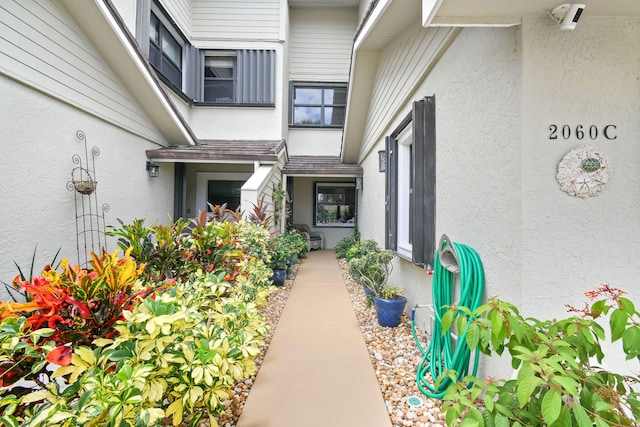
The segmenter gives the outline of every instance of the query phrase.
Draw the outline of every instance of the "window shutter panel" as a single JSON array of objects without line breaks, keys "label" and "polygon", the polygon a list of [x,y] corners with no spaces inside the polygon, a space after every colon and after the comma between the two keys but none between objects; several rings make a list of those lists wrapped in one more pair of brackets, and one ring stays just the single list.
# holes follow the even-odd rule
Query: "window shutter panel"
[{"label": "window shutter panel", "polygon": [[414,227],[411,231],[413,243],[413,262],[417,265],[427,268],[433,268],[435,247],[435,169],[436,165],[435,116],[435,96],[430,96],[414,103],[413,112],[414,179]]},{"label": "window shutter panel", "polygon": [[273,104],[274,71],[275,63],[274,58],[275,52],[271,50],[237,50],[237,102],[244,104]]},{"label": "window shutter panel", "polygon": [[397,250],[397,204],[398,204],[396,191],[397,185],[397,140],[391,136],[387,136],[385,140],[386,158],[386,180],[385,201],[386,205],[385,224],[386,233],[385,234],[385,245],[387,249]]}]

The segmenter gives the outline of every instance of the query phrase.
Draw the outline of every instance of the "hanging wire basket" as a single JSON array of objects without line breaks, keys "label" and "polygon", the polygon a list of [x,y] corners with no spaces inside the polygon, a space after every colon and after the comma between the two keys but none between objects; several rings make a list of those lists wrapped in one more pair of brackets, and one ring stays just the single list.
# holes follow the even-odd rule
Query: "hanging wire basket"
[{"label": "hanging wire basket", "polygon": [[84,168],[75,168],[72,172],[72,182],[75,189],[78,193],[85,195],[89,195],[93,193],[96,189],[97,181],[93,178],[88,170]]}]

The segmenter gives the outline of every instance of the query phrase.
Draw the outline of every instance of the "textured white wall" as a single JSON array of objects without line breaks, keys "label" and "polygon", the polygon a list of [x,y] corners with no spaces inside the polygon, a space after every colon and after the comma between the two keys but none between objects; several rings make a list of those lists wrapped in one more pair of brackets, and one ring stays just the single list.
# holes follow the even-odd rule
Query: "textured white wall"
[{"label": "textured white wall", "polygon": [[[559,316],[565,312],[564,304],[582,302],[581,294],[602,282],[627,290],[637,302],[640,295],[640,265],[637,261],[640,256],[640,151],[637,146],[640,136],[640,21],[610,18],[586,18],[573,32],[550,31],[544,20],[526,19],[523,23],[523,132],[522,139],[523,221],[523,254],[522,295],[527,313]],[[607,157],[612,167],[612,177],[606,189],[598,197],[586,199],[572,197],[559,190],[555,177],[558,163],[567,152],[585,145],[596,147]],[[577,138],[549,140],[550,124],[595,126],[616,125],[617,140],[608,140],[600,136],[594,140]]]},{"label": "textured white wall", "polygon": [[299,129],[293,128],[288,131],[287,149],[289,155],[309,155],[332,156],[339,156],[342,139],[342,129]]},{"label": "textured white wall", "polygon": [[[497,296],[517,304],[526,315],[548,318],[567,315],[564,303],[579,306],[587,300],[582,294],[604,281],[629,291],[631,299],[638,301],[640,266],[635,260],[640,256],[640,197],[637,141],[640,137],[640,21],[609,18],[585,18],[574,32],[559,32],[544,19],[527,18],[521,27],[500,29],[470,28],[463,30],[425,80],[418,83],[413,98],[436,94],[437,182],[436,238],[445,232],[453,240],[475,248],[483,261],[486,277],[486,297]],[[599,197],[584,200],[569,196],[561,191],[555,177],[558,164],[565,153],[586,143],[601,149],[612,164],[613,176],[607,188]],[[382,142],[381,138],[364,162],[366,167],[361,223],[364,238],[380,238],[383,211],[376,190],[383,187],[383,175],[369,173]],[[430,302],[430,280],[426,273],[401,260],[394,273],[393,281],[408,287],[409,304]],[[616,125],[617,140],[549,140],[550,124],[595,126]],[[495,358],[483,361],[481,374],[510,375],[510,366]],[[406,103],[400,110],[399,118],[410,110]],[[385,132],[393,130],[398,119],[388,124]],[[364,223],[373,218],[375,230]],[[614,357],[608,364],[618,365]]]},{"label": "textured white wall", "polygon": [[[88,148],[96,147],[101,151],[95,162],[98,204],[108,203],[110,210],[105,214],[106,225],[118,225],[116,218],[129,222],[135,218],[146,216],[148,222],[166,223],[173,208],[173,168],[160,165],[160,178],[149,178],[147,174],[145,150],[158,147],[108,123],[11,80],[0,78],[0,115],[3,119],[0,166],[1,171],[0,190],[3,202],[0,208],[0,281],[10,282],[17,273],[14,261],[24,269],[28,270],[34,250],[37,244],[36,273],[50,260],[60,247],[60,255],[77,263],[74,193],[66,188],[73,168],[72,156],[76,154],[84,156],[84,146],[75,139],[76,130],[82,130],[86,135]],[[113,251],[118,247],[111,238],[107,249]],[[6,299],[4,287],[0,287],[0,299]]]}]

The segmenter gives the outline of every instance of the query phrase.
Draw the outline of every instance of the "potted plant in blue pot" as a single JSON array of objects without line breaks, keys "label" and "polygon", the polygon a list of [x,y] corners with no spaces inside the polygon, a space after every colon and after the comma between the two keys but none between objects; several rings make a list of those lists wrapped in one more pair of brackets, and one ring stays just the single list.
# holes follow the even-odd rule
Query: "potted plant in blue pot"
[{"label": "potted plant in blue pot", "polygon": [[393,268],[392,262],[394,255],[392,251],[379,248],[376,243],[370,244],[366,241],[362,243],[366,249],[362,250],[360,255],[349,262],[349,272],[365,289],[366,293],[370,294],[376,307],[379,325],[387,327],[398,327],[407,302],[403,288],[390,286],[387,283]]},{"label": "potted plant in blue pot", "polygon": [[291,249],[287,243],[287,239],[282,235],[276,235],[271,238],[269,252],[271,259],[271,267],[274,273],[273,276],[273,281],[276,286],[280,286],[284,285],[287,275],[288,262],[290,262],[291,254]]}]

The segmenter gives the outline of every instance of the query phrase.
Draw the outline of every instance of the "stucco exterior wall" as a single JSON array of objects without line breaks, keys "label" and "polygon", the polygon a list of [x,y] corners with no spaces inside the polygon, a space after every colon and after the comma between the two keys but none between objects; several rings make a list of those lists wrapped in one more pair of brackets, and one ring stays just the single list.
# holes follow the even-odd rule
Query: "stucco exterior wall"
[{"label": "stucco exterior wall", "polygon": [[342,139],[342,129],[301,129],[291,128],[288,133],[287,148],[289,155],[307,155],[330,156],[339,156]]},{"label": "stucco exterior wall", "polygon": [[[640,20],[609,18],[587,18],[572,32],[549,31],[543,20],[530,18],[523,21],[523,130],[522,139],[523,223],[523,252],[522,299],[530,302],[524,307],[527,313],[559,316],[565,312],[564,303],[580,302],[582,293],[603,282],[626,290],[636,302],[640,296],[640,287],[636,278],[640,275],[640,264],[636,261],[640,255],[640,171],[637,166],[640,161],[638,142],[640,138]],[[568,151],[586,145],[599,149],[612,165],[612,174],[609,184],[599,197],[585,199],[572,197],[559,190],[555,177],[558,163]],[[570,138],[550,139],[549,127],[554,124],[573,128]],[[598,137],[578,139],[575,130],[578,125],[598,127]],[[604,138],[603,127],[614,124],[616,140]]]},{"label": "stucco exterior wall", "polygon": [[[526,18],[520,28],[465,28],[425,79],[417,84],[413,99],[436,94],[437,181],[436,238],[445,233],[453,240],[473,247],[481,257],[486,275],[485,297],[497,296],[514,303],[527,315],[545,318],[566,316],[565,303],[581,306],[586,300],[583,294],[605,281],[628,292],[632,300],[638,301],[640,265],[635,260],[640,254],[639,204],[640,200],[637,140],[640,136],[640,77],[639,21],[610,18],[585,18],[574,32],[557,32],[542,18]],[[586,145],[597,147],[610,161],[614,174],[602,195],[587,199],[574,198],[561,191],[556,179],[558,163],[568,151]],[[384,176],[370,172],[384,141],[380,138],[363,163],[365,174],[360,223],[364,238],[374,237],[383,241],[383,209],[378,207]],[[405,261],[398,262],[391,281],[407,287],[409,304],[430,302],[430,277]],[[511,368],[495,359],[484,360],[481,374],[509,376]],[[573,136],[551,140],[550,125],[570,125]],[[577,140],[576,125],[599,128],[598,138]],[[603,139],[603,126],[610,125],[609,134],[617,139]],[[388,133],[397,125],[397,119],[386,124]],[[401,107],[399,117],[409,112],[409,103]],[[423,314],[418,323],[427,324]],[[378,216],[368,215],[377,208]]]},{"label": "stucco exterior wall", "polygon": [[[37,244],[36,272],[51,260],[60,247],[60,257],[67,257],[72,262],[77,262],[76,249],[75,193],[66,189],[75,165],[71,157],[77,154],[84,158],[84,145],[75,138],[76,131],[81,130],[85,133],[88,148],[97,147],[101,153],[95,160],[97,187],[96,193],[98,205],[109,204],[109,210],[105,215],[106,225],[118,225],[118,217],[126,223],[143,216],[150,222],[166,223],[173,210],[173,167],[160,164],[160,177],[150,179],[145,168],[146,161],[145,150],[158,147],[144,139],[12,80],[0,77],[0,115],[3,119],[2,157],[0,163],[2,174],[0,189],[3,199],[0,215],[0,280],[10,282],[17,273],[14,261],[28,272],[34,250]],[[113,251],[118,247],[113,239],[108,239],[108,250]],[[3,286],[0,290],[0,299],[7,298]]]}]

